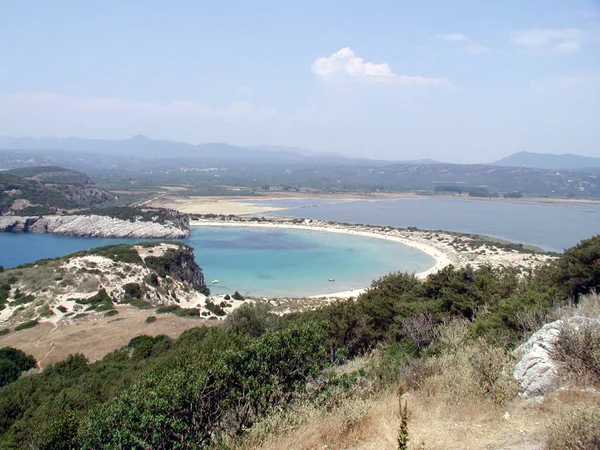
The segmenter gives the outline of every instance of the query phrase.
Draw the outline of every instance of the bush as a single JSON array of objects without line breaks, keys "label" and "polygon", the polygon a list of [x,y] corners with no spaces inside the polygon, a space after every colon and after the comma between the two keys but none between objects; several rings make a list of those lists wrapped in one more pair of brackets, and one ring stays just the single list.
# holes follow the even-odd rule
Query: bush
[{"label": "bush", "polygon": [[0,387],[18,379],[21,373],[35,367],[36,365],[36,361],[31,354],[29,355],[18,349],[10,347],[0,348]]},{"label": "bush", "polygon": [[595,321],[590,320],[579,325],[569,325],[565,323],[560,330],[557,340],[551,353],[552,359],[557,362],[562,374],[568,378],[580,382],[587,382],[592,384],[596,384],[600,383],[600,325]]},{"label": "bush", "polygon": [[3,336],[9,333],[10,331],[10,329],[8,328],[4,328],[0,330],[0,336]]},{"label": "bush", "polygon": [[137,299],[141,299],[143,294],[142,288],[141,287],[139,283],[128,283],[124,285],[123,284],[122,288],[125,293],[126,296],[130,298]]},{"label": "bush", "polygon": [[117,310],[113,309],[108,311],[104,314],[104,317],[111,317],[116,315],[120,313]]},{"label": "bush", "polygon": [[21,323],[14,328],[15,331],[18,331],[30,328],[32,328],[38,325],[39,324],[38,320],[32,320]]},{"label": "bush", "polygon": [[548,429],[548,439],[546,445],[547,450],[590,450],[600,448],[600,410],[597,408],[575,408],[569,411],[561,411],[560,417],[549,424]]},{"label": "bush", "polygon": [[179,317],[199,317],[200,314],[199,309],[195,308],[180,308],[175,311],[175,314]]},{"label": "bush", "polygon": [[150,316],[146,318],[145,322],[148,323],[152,323],[157,321],[157,318],[154,316]]},{"label": "bush", "polygon": [[244,297],[237,291],[236,290],[232,296],[233,299],[240,301],[244,301]]},{"label": "bush", "polygon": [[258,303],[254,304],[245,304],[238,308],[228,315],[224,322],[225,329],[229,329],[237,333],[246,333],[253,337],[257,337],[263,334],[268,330],[275,330],[279,328],[280,324],[280,318],[271,312],[271,307],[265,303]]},{"label": "bush", "polygon": [[181,309],[181,307],[176,305],[160,305],[156,310],[156,314],[172,313],[176,312]]},{"label": "bush", "polygon": [[131,304],[131,305],[141,309],[149,309],[153,307],[150,303],[143,300],[134,298],[127,303]]},{"label": "bush", "polygon": [[206,309],[213,313],[214,315],[218,316],[222,316],[226,315],[226,313],[222,307],[214,303],[208,299],[207,299],[205,303],[205,305]]}]

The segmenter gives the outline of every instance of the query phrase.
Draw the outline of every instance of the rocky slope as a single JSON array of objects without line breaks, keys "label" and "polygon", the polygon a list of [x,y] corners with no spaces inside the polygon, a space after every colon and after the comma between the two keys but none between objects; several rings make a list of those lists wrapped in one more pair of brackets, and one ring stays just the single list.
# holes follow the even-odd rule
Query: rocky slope
[{"label": "rocky slope", "polygon": [[[115,306],[127,304],[143,309],[163,305],[171,305],[191,316],[209,318],[214,316],[215,307],[204,294],[208,293],[201,268],[195,263],[192,247],[178,243],[145,243],[133,245],[115,245],[93,249],[54,259],[43,260],[0,273],[0,327],[6,327],[29,321],[47,321],[55,323],[65,320],[72,321],[89,314],[117,314]],[[232,303],[220,307],[225,308],[233,306]]]},{"label": "rocky slope", "polygon": [[172,239],[188,237],[190,232],[189,222],[185,216],[173,212],[173,217],[161,220],[155,217],[149,217],[145,220],[141,217],[133,217],[129,220],[97,214],[34,217],[30,216],[0,216],[0,231],[7,231],[11,232],[24,231],[46,233],[84,237],[148,238],[159,238]]}]

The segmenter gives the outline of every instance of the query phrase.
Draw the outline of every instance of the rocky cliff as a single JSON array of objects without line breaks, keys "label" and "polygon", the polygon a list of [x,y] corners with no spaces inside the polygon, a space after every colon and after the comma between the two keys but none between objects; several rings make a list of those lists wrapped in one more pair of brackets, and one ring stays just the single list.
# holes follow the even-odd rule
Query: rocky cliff
[{"label": "rocky cliff", "polygon": [[102,215],[90,214],[88,215],[49,216],[36,217],[16,216],[0,216],[0,231],[10,231],[14,232],[23,231],[46,233],[84,237],[149,238],[162,238],[171,239],[188,237],[190,233],[189,220],[168,220],[161,222],[149,220],[126,220]]}]

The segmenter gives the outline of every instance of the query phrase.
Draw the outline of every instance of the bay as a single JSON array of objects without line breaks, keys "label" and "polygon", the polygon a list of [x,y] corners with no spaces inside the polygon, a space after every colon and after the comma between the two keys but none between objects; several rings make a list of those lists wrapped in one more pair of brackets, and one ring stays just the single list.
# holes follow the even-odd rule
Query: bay
[{"label": "bay", "polygon": [[[237,291],[243,294],[269,297],[318,295],[366,287],[375,279],[394,271],[422,272],[433,266],[434,262],[428,255],[397,243],[380,239],[315,231],[236,227],[212,227],[193,227],[190,238],[181,241],[193,247],[197,263],[202,267],[207,282],[213,294]],[[108,239],[65,237],[48,234],[25,233],[0,233],[0,264],[7,268],[44,258],[60,256],[77,251],[110,244],[138,242],[130,239]]]}]

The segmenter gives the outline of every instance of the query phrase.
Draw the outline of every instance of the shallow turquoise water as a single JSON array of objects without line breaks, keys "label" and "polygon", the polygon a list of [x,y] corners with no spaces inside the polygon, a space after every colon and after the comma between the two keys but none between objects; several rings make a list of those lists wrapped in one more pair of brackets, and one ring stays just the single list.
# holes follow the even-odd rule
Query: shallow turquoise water
[{"label": "shallow turquoise water", "polygon": [[[365,287],[374,279],[393,271],[421,272],[430,268],[434,263],[433,259],[420,252],[396,243],[379,239],[312,231],[258,228],[212,227],[194,227],[190,238],[181,241],[193,247],[197,262],[203,269],[207,281],[213,293],[239,291],[245,295],[268,296],[315,295]],[[80,238],[31,233],[0,233],[0,264],[7,268],[44,258],[60,256],[80,250],[117,243],[133,243],[139,241],[127,239]],[[219,284],[209,284],[214,279],[220,280]]]},{"label": "shallow turquoise water", "polygon": [[[210,286],[212,293],[227,292],[234,290],[255,295],[282,296],[294,294],[315,295],[365,287],[374,279],[393,271],[422,272],[433,266],[434,262],[429,256],[408,247],[387,240],[315,231],[225,227],[195,227],[188,243],[194,247],[197,261],[203,268],[208,283],[217,278],[220,283]],[[336,281],[330,282],[330,277]]]}]

